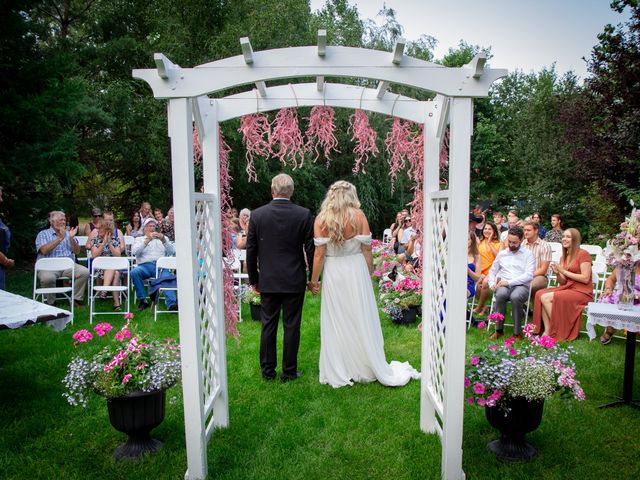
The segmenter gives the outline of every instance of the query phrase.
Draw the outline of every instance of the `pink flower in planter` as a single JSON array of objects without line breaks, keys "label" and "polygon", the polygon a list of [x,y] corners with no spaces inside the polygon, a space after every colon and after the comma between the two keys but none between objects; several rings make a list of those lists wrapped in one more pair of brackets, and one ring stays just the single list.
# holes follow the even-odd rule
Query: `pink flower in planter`
[{"label": "pink flower in planter", "polygon": [[130,312],[129,312],[125,314],[124,317],[125,320],[129,320],[134,318],[134,314]]},{"label": "pink flower in planter", "polygon": [[470,405],[474,405],[475,401],[473,397],[469,397],[466,399],[468,404]]},{"label": "pink flower in planter", "polygon": [[496,322],[502,322],[504,319],[504,315],[501,314],[497,312],[494,312],[488,316],[488,320]]},{"label": "pink flower in planter", "polygon": [[72,335],[72,338],[77,341],[76,342],[80,343],[84,343],[90,340],[92,340],[93,336],[90,332],[85,329],[81,329],[83,330],[79,330]]},{"label": "pink flower in planter", "polygon": [[487,405],[487,403],[486,399],[482,398],[479,398],[477,401],[478,406],[482,406],[480,407]]},{"label": "pink flower in planter", "polygon": [[485,393],[485,387],[484,385],[480,383],[476,383],[473,387],[473,391],[478,395],[481,395]]},{"label": "pink flower in planter", "polygon": [[482,321],[478,323],[477,327],[480,329],[484,329],[486,326],[486,322]]},{"label": "pink flower in planter", "polygon": [[466,376],[464,379],[464,388],[468,388],[469,387],[471,383],[469,379]]},{"label": "pink flower in planter", "polygon": [[492,344],[488,346],[488,349],[492,351],[494,351],[494,352],[499,350],[499,346],[494,344]]},{"label": "pink flower in planter", "polygon": [[539,345],[540,345],[546,348],[550,349],[555,347],[556,343],[555,339],[549,336],[541,336],[539,340]]},{"label": "pink flower in planter", "polygon": [[509,354],[514,357],[517,356],[517,350],[511,347],[510,349],[509,347]]},{"label": "pink flower in planter", "polygon": [[470,362],[471,365],[476,365],[480,362],[480,358],[476,356],[475,357],[471,357]]},{"label": "pink flower in planter", "polygon": [[121,383],[124,384],[128,382],[131,379],[132,375],[133,374],[125,374],[123,378]]},{"label": "pink flower in planter", "polygon": [[106,323],[101,323],[97,324],[94,328],[94,330],[98,336],[103,336],[108,332],[112,330],[112,326],[108,323],[104,322]]}]

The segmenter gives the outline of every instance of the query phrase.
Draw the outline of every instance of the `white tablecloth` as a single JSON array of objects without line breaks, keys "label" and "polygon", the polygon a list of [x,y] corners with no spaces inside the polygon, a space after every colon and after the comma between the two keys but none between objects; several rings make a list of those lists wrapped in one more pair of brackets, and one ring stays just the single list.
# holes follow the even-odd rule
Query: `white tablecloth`
[{"label": "white tablecloth", "polygon": [[588,304],[587,309],[588,318],[587,321],[587,334],[592,341],[596,336],[594,325],[611,326],[618,330],[626,329],[632,332],[640,332],[640,306],[635,306],[630,310],[622,310],[616,304],[597,303],[593,302]]},{"label": "white tablecloth", "polygon": [[72,314],[68,311],[26,298],[0,289],[0,329],[15,329],[30,324],[46,322],[50,326],[56,331],[62,331],[72,319]]}]

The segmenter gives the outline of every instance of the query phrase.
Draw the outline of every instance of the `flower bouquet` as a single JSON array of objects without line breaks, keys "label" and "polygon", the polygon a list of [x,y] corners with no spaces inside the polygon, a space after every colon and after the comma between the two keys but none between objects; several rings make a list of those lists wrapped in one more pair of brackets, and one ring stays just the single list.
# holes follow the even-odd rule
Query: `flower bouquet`
[{"label": "flower bouquet", "polygon": [[620,232],[612,239],[608,241],[604,252],[608,264],[615,267],[633,267],[636,262],[640,261],[640,252],[638,248],[640,241],[640,212],[634,206],[633,202],[630,202],[633,208],[630,214],[620,226]]},{"label": "flower bouquet", "polygon": [[470,404],[491,407],[497,406],[504,410],[508,408],[508,399],[521,398],[531,402],[541,401],[558,391],[565,396],[584,401],[585,395],[576,376],[575,366],[571,359],[572,347],[562,347],[551,337],[546,336],[538,337],[532,335],[535,328],[533,324],[529,324],[524,327],[525,341],[516,343],[514,336],[499,344],[490,344],[483,352],[471,354],[466,370],[464,385],[469,394],[466,401]]},{"label": "flower bouquet", "polygon": [[380,283],[379,290],[379,299],[382,310],[389,315],[394,323],[403,323],[403,312],[412,307],[418,306],[422,304],[422,287],[419,279],[410,277],[402,277],[393,282],[388,281]]},{"label": "flower bouquet", "polygon": [[124,396],[138,391],[147,392],[166,389],[177,383],[181,376],[180,347],[170,338],[159,340],[151,338],[149,334],[139,334],[129,324],[134,315],[129,313],[124,316],[128,323],[113,335],[113,327],[108,323],[99,323],[93,329],[93,333],[87,330],[79,330],[73,334],[76,347],[101,346],[101,349],[93,348],[91,352],[75,356],[68,365],[68,370],[63,382],[67,390],[63,395],[72,406],[86,406],[90,392],[111,399]]},{"label": "flower bouquet", "polygon": [[244,293],[242,295],[241,299],[243,303],[253,305],[261,305],[261,298],[260,293],[256,292],[253,288],[250,287],[245,289]]}]

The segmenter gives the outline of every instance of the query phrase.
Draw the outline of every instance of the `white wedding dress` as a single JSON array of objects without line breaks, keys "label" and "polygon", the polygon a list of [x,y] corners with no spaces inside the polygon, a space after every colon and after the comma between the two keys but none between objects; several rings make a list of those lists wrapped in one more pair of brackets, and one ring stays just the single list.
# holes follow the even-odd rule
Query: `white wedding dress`
[{"label": "white wedding dress", "polygon": [[321,302],[321,322],[320,383],[330,385],[335,388],[353,384],[353,382],[371,382],[376,380],[387,386],[399,386],[407,384],[411,379],[420,379],[420,374],[408,362],[386,361],[384,350],[384,344],[377,305],[366,261],[362,252],[362,244],[371,245],[371,235],[358,235],[339,245],[330,243],[328,238],[314,238],[315,246],[326,245],[326,253],[322,285]]}]

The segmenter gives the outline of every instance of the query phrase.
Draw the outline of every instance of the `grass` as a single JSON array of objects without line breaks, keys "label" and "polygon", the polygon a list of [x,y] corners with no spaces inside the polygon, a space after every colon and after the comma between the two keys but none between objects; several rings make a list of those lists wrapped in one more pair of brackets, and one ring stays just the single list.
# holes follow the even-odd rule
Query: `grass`
[{"label": "grass", "polygon": [[[318,382],[319,332],[319,298],[306,298],[298,363],[304,377],[288,384],[261,380],[258,358],[260,326],[249,318],[249,308],[243,308],[244,323],[239,324],[240,342],[230,339],[227,343],[231,427],[215,432],[208,449],[209,478],[232,479],[389,479],[439,478],[441,449],[438,436],[423,434],[419,429],[419,381],[402,388],[386,388],[376,383],[335,390]],[[103,398],[93,397],[87,409],[70,407],[62,397],[62,379],[73,350],[71,335],[76,329],[88,327],[88,307],[77,309],[76,324],[57,334],[43,324],[0,333],[0,477],[8,479],[117,479],[136,478],[183,479],[186,460],[181,388],[169,389],[166,420],[153,434],[164,442],[164,449],[137,462],[115,462],[110,454],[125,437],[110,426]],[[536,460],[528,464],[504,465],[486,452],[484,445],[498,436],[488,424],[482,409],[466,406],[464,419],[463,466],[468,479],[640,479],[640,411],[629,407],[601,410],[596,407],[621,393],[625,342],[617,340],[605,348],[581,335],[574,345],[579,376],[587,395],[587,401],[566,403],[555,397],[546,402],[542,425],[527,437],[540,451]],[[418,368],[420,364],[420,336],[415,326],[399,327],[382,318],[387,359],[408,360]],[[156,324],[149,310],[136,314],[135,320],[158,335],[179,337],[176,315],[161,315]],[[11,291],[30,297],[32,276],[29,272],[10,272],[7,282]],[[467,349],[486,344],[486,333],[473,330],[468,334]],[[99,321],[112,320],[118,325],[124,322],[121,318],[104,316]],[[640,382],[635,382],[635,398],[639,396]]]}]

